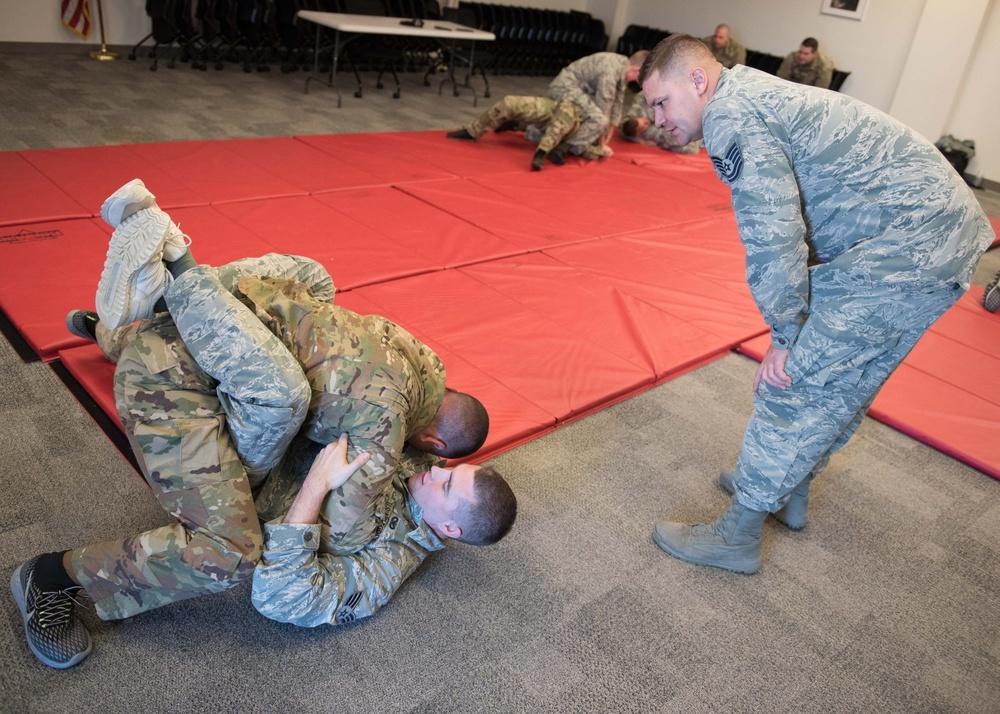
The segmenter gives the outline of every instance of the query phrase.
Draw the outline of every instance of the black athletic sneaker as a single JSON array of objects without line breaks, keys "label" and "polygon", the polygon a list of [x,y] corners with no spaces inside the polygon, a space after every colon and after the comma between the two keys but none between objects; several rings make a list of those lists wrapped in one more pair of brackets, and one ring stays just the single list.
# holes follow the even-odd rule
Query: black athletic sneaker
[{"label": "black athletic sneaker", "polygon": [[985,309],[991,312],[997,312],[1000,307],[1000,272],[987,287],[983,297],[983,305]]},{"label": "black athletic sneaker", "polygon": [[96,327],[99,321],[99,318],[96,312],[81,310],[73,310],[67,315],[66,324],[68,331],[76,336],[96,342]]},{"label": "black athletic sneaker", "polygon": [[27,641],[30,649],[40,661],[53,668],[65,669],[77,664],[89,655],[92,645],[90,634],[74,612],[75,600],[72,593],[79,592],[82,588],[42,592],[34,582],[34,571],[40,555],[18,566],[11,576],[11,591],[23,619]]},{"label": "black athletic sneaker", "polygon": [[471,135],[465,128],[453,131],[446,134],[447,138],[463,140],[470,141],[476,141],[476,138]]}]

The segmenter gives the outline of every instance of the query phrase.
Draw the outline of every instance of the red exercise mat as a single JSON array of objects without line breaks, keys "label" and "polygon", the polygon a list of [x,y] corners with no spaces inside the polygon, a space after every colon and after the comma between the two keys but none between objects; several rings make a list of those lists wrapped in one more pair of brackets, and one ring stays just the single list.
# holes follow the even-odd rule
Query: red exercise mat
[{"label": "red exercise mat", "polygon": [[89,395],[101,408],[118,428],[123,430],[116,410],[114,391],[114,380],[115,364],[107,360],[99,347],[91,342],[84,345],[60,350],[58,356],[60,361]]},{"label": "red exercise mat", "polygon": [[990,247],[1000,245],[1000,219],[990,216],[988,216],[989,221],[994,231],[996,237]]},{"label": "red exercise mat", "polygon": [[707,152],[703,149],[696,154],[681,154],[653,147],[630,144],[623,146],[619,143],[614,145],[615,153],[614,159],[627,161],[649,171],[676,179],[710,192],[719,200],[729,203],[731,196],[730,189],[716,174]]},{"label": "red exercise mat", "polygon": [[424,131],[383,134],[379,135],[388,148],[428,166],[433,166],[453,176],[468,178],[504,173],[525,174],[531,171],[530,164],[536,148],[536,143],[526,141],[521,133],[515,132],[496,134],[491,131],[474,142],[446,138],[446,131]]},{"label": "red exercise mat", "polygon": [[447,180],[399,185],[399,189],[437,208],[498,236],[521,250],[536,250],[550,246],[596,239],[598,235],[596,231],[575,229],[566,226],[564,222],[544,211],[524,205],[473,181],[462,179]]},{"label": "red exercise mat", "polygon": [[135,152],[130,145],[25,151],[21,153],[29,162],[88,210],[92,216],[99,217],[100,208],[107,197],[127,182],[139,177],[156,197],[158,205],[167,210],[182,206],[208,204],[208,199],[198,195],[188,186],[167,174],[163,170]]},{"label": "red exercise mat", "polygon": [[605,349],[654,374],[657,380],[683,371],[690,366],[703,363],[708,356],[722,356],[730,347],[726,342],[683,319],[667,313],[628,294],[610,281],[584,273],[544,254],[532,253],[501,261],[492,261],[461,268],[462,272],[601,348]]},{"label": "red exercise mat", "polygon": [[77,218],[89,218],[92,212],[68,195],[63,189],[36,168],[17,152],[0,152],[0,226],[16,225]]},{"label": "red exercise mat", "polygon": [[[189,141],[130,145],[132,151],[189,190],[197,199],[198,204],[253,200],[276,197],[302,195],[306,193],[303,189],[281,178],[241,155],[238,147],[230,147],[227,141]],[[148,186],[155,195],[158,189],[153,185]]]},{"label": "red exercise mat", "polygon": [[240,155],[307,193],[312,193],[383,184],[383,179],[364,169],[348,163],[298,138],[290,137],[260,139],[238,139],[227,142],[228,148],[236,150]]},{"label": "red exercise mat", "polygon": [[315,135],[299,135],[297,139],[326,153],[356,170],[362,170],[375,179],[377,186],[455,177],[454,173],[407,154],[398,141],[391,139],[397,134],[364,133],[360,134]]},{"label": "red exercise mat", "polygon": [[314,198],[397,243],[410,253],[423,256],[442,267],[452,267],[512,255],[523,251],[517,246],[487,231],[439,209],[394,187],[374,187],[365,189],[346,190],[318,195]]},{"label": "red exercise mat", "polygon": [[338,290],[345,290],[372,283],[439,269],[440,263],[431,257],[413,252],[401,244],[357,222],[314,197],[305,196],[252,202],[218,204],[214,208],[253,234],[273,251],[310,257],[324,265],[333,277]]},{"label": "red exercise mat", "polygon": [[720,339],[723,345],[734,346],[766,329],[743,278],[742,263],[730,262],[728,269],[722,264],[716,268],[709,267],[710,257],[683,246],[672,246],[663,234],[652,241],[643,236],[621,236],[600,241],[546,249],[546,254],[589,275],[598,276],[611,282],[623,292],[648,303],[663,312],[687,322]]},{"label": "red exercise mat", "polygon": [[540,408],[559,421],[578,416],[653,384],[654,375],[651,370],[639,367],[563,327],[466,275],[450,270],[361,288],[361,294],[380,307],[380,313],[404,326],[420,339],[459,356],[488,376]]},{"label": "red exercise mat", "polygon": [[93,219],[41,223],[0,229],[0,307],[33,350],[44,360],[55,359],[58,350],[86,342],[66,331],[65,316],[73,309],[94,309],[96,290],[103,266],[108,244],[108,236]]},{"label": "red exercise mat", "polygon": [[731,206],[707,191],[667,176],[612,162],[604,161],[586,170],[570,171],[552,170],[526,176],[503,174],[477,178],[476,182],[516,204],[536,209],[567,228],[601,237],[689,222],[717,213],[731,214]]}]

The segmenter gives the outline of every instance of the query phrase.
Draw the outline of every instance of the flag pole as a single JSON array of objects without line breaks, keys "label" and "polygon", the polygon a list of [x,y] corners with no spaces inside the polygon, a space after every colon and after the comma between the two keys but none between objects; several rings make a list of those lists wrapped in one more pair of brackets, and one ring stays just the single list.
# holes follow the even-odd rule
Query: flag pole
[{"label": "flag pole", "polygon": [[101,61],[117,60],[119,55],[108,50],[105,40],[104,18],[103,5],[102,0],[97,0],[99,19],[99,23],[101,39],[101,46],[100,50],[91,51],[89,54],[91,58]]}]

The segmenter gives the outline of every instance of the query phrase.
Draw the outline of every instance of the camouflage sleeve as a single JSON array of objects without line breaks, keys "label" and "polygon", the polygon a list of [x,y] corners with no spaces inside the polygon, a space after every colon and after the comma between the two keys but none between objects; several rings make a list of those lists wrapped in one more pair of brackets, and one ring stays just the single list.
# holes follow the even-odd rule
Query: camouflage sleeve
[{"label": "camouflage sleeve", "polygon": [[764,320],[770,325],[773,345],[781,349],[790,349],[804,320],[804,312],[808,306],[809,280],[807,265],[806,225],[802,213],[798,185],[790,162],[791,148],[787,134],[777,122],[768,123],[745,98],[732,97],[709,108],[705,115],[706,137],[705,144],[719,177],[732,189],[732,201],[741,240],[746,251],[746,275],[748,284]]},{"label": "camouflage sleeve", "polygon": [[832,83],[833,63],[828,57],[821,55],[820,58],[821,62],[817,76],[816,86],[821,88],[828,89]]},{"label": "camouflage sleeve", "polygon": [[746,65],[747,53],[746,47],[738,43],[734,43],[734,65],[738,64],[741,65]]},{"label": "camouflage sleeve", "polygon": [[781,63],[776,73],[779,78],[787,80],[790,80],[791,74],[792,64],[794,60],[794,53],[793,53],[786,56]]},{"label": "camouflage sleeve", "polygon": [[601,74],[596,85],[594,100],[608,118],[609,125],[616,125],[620,118],[623,100],[623,88],[621,78],[622,73],[616,64]]},{"label": "camouflage sleeve", "polygon": [[285,524],[276,521],[264,525],[265,543],[263,557],[253,574],[252,601],[254,606],[264,617],[304,627],[313,627],[324,624],[340,624],[370,616],[389,601],[400,585],[415,571],[422,561],[402,544],[392,542],[380,543],[348,556],[333,556],[318,552],[320,525]]},{"label": "camouflage sleeve", "polygon": [[[371,457],[342,487],[331,493],[324,503],[321,516],[329,531],[331,542],[355,543],[368,542],[362,530],[373,528],[371,519],[376,499],[390,484],[399,459],[405,447],[405,417],[383,405],[373,404],[361,399],[324,394],[319,396],[324,403],[314,410],[321,422],[324,415],[333,415],[337,424],[306,424],[306,434],[319,443],[332,443],[345,431],[350,435],[350,452],[368,451]],[[326,403],[325,398],[333,400],[335,404]]]}]

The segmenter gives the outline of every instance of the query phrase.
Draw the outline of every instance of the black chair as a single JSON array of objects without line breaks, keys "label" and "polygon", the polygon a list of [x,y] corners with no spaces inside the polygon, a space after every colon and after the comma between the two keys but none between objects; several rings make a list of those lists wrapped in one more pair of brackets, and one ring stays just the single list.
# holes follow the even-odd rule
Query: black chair
[{"label": "black chair", "polygon": [[139,48],[151,39],[155,42],[148,55],[153,61],[149,68],[152,72],[157,70],[159,61],[169,50],[174,50],[167,62],[167,67],[173,70],[178,54],[182,62],[195,58],[196,68],[202,68],[200,58],[202,53],[201,40],[193,25],[191,0],[147,0],[145,10],[152,23],[151,32],[136,44],[128,54],[130,60],[136,60]]},{"label": "black chair", "polygon": [[834,69],[832,75],[831,83],[829,89],[839,92],[841,88],[851,72]]},{"label": "black chair", "polygon": [[[396,88],[392,98],[399,99],[401,90],[395,66],[396,61],[404,58],[400,46],[391,42],[389,38],[377,35],[360,35],[345,42],[345,57],[351,65],[357,81],[356,97],[361,98],[363,94],[362,85],[358,69],[359,65],[378,68],[376,88],[383,89],[382,78],[387,69],[391,72]],[[341,0],[342,13],[372,16],[387,16],[386,7],[381,0]]]},{"label": "black chair", "polygon": [[784,58],[777,56],[748,49],[747,54],[746,66],[753,68],[775,75]]},{"label": "black chair", "polygon": [[[470,83],[477,70],[484,81],[485,88],[482,96],[490,97],[489,83],[483,66],[492,60],[492,54],[481,47],[476,47],[474,41],[463,40],[456,38],[441,44],[441,59],[448,67],[448,76],[439,83],[439,94],[446,82],[451,82],[453,89],[453,95],[458,97],[460,86],[473,90],[474,107],[477,102],[475,91]],[[466,4],[457,8],[444,7],[441,19],[477,29],[475,11]],[[455,78],[455,68],[463,64],[466,68],[466,74],[463,84],[459,84]],[[430,69],[424,78],[425,87],[429,85],[428,76]]]}]

